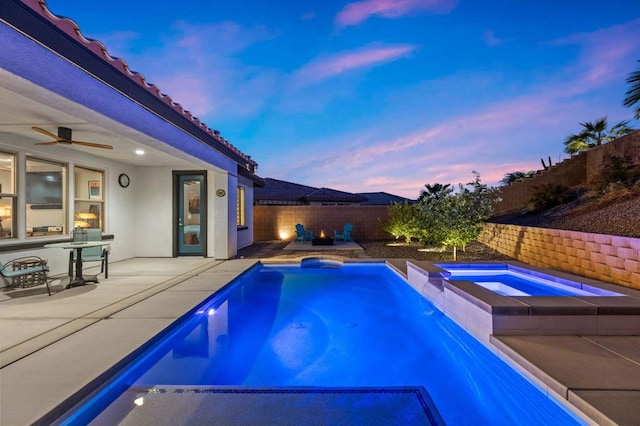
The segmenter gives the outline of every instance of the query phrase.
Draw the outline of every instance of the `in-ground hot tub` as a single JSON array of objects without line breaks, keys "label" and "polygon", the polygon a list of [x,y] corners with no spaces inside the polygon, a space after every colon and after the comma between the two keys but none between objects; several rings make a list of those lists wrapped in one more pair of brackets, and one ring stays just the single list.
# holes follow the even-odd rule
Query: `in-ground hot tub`
[{"label": "in-ground hot tub", "polygon": [[623,296],[622,294],[576,281],[547,274],[518,266],[506,264],[459,264],[434,264],[448,272],[448,281],[470,281],[498,294],[506,296]]},{"label": "in-ground hot tub", "polygon": [[600,281],[527,265],[520,262],[438,263],[407,261],[407,274],[410,285],[482,341],[489,343],[492,335],[526,334],[531,335],[636,335],[640,327],[640,291],[635,290]]}]

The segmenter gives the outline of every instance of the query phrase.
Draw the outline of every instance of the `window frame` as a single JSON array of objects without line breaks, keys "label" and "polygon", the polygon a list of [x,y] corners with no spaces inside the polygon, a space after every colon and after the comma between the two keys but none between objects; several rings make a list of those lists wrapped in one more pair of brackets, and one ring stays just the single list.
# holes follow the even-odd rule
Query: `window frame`
[{"label": "window frame", "polygon": [[242,227],[246,226],[246,191],[245,187],[239,185],[237,188],[236,216],[236,224],[238,227]]},{"label": "window frame", "polygon": [[[69,232],[68,222],[69,202],[69,164],[62,162],[37,156],[26,155],[24,159],[24,182],[18,182],[25,186],[24,198],[21,202],[24,206],[24,229],[26,239],[67,235]],[[48,205],[47,203],[34,203],[28,204],[29,190],[27,183],[27,174],[30,173],[29,166],[30,161],[59,167],[61,176],[61,198],[60,209],[52,209],[55,210],[61,210],[61,215],[62,219],[60,223],[54,223],[34,226],[34,224],[30,223],[29,210],[49,210],[52,208],[33,208],[28,206],[41,205]],[[50,203],[49,205],[57,205],[57,203]],[[35,217],[38,213],[32,213]],[[35,173],[41,171],[31,171]]]}]

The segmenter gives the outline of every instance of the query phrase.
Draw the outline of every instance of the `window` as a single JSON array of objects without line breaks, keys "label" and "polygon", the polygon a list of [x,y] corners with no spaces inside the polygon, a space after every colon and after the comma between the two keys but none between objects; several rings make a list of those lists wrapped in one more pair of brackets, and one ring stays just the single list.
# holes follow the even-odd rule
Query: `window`
[{"label": "window", "polygon": [[0,152],[0,238],[11,238],[15,237],[15,216],[17,201],[15,189],[15,155],[8,153]]},{"label": "window", "polygon": [[27,157],[26,164],[26,236],[58,235],[66,233],[66,176],[67,170],[66,165],[35,158]]},{"label": "window", "polygon": [[103,229],[104,195],[104,172],[80,167],[74,167],[74,180],[75,184],[74,197],[74,228],[96,228]]},{"label": "window", "polygon": [[237,226],[245,226],[245,188],[241,186],[237,186]]}]

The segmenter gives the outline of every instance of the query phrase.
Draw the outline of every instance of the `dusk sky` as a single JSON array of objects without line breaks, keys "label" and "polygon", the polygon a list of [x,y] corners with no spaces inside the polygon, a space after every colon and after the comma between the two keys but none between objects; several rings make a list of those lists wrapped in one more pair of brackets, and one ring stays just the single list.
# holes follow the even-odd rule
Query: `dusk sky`
[{"label": "dusk sky", "polygon": [[[606,115],[611,123],[633,118],[633,110],[622,106],[628,74],[637,69],[640,58],[640,0],[579,0],[537,1],[495,0],[366,0],[353,2],[329,0],[180,1],[124,0],[95,1],[47,0],[48,8],[55,14],[73,18],[85,37],[101,40],[110,55],[121,58],[153,84],[259,163],[258,175],[307,185],[356,192],[383,191],[416,199],[425,184],[470,182],[473,170],[480,172],[483,182],[495,186],[507,172],[541,169],[540,159],[551,157],[554,163],[565,158],[563,140],[580,129],[579,122],[592,121]],[[640,122],[631,120],[631,126],[640,127]]]}]

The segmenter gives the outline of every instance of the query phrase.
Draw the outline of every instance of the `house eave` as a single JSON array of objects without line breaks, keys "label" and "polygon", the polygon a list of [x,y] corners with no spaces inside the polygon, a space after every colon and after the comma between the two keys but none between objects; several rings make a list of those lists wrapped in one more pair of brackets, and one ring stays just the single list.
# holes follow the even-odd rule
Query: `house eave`
[{"label": "house eave", "polygon": [[[96,79],[203,144],[216,151],[243,167],[249,164],[254,168],[256,163],[222,138],[198,119],[183,109],[181,105],[174,103],[171,98],[160,93],[157,87],[146,83],[141,75],[130,71],[123,60],[110,58],[99,42],[87,40],[79,32],[72,21],[53,17],[44,5],[35,0],[27,0],[23,2],[16,0],[5,0],[0,5],[0,20],[38,44],[44,47]],[[62,29],[65,25],[72,28]]]}]

